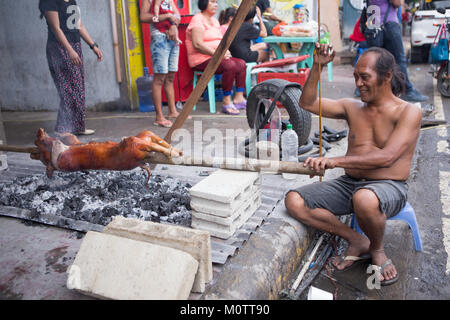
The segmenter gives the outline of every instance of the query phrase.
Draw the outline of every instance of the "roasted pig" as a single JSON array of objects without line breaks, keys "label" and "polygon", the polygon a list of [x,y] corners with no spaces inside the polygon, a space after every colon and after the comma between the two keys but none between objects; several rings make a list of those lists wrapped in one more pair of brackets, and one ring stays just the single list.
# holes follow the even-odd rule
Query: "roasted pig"
[{"label": "roasted pig", "polygon": [[119,142],[111,142],[113,141],[83,143],[78,140],[77,137],[69,133],[59,134],[58,138],[51,138],[42,128],[39,129],[35,143],[39,151],[30,155],[31,159],[40,160],[46,167],[47,176],[51,177],[55,170],[63,171],[96,170],[129,170],[140,167],[147,171],[148,175],[147,182],[150,176],[150,171],[144,160],[154,151],[163,153],[168,157],[178,157],[182,155],[182,151],[176,149],[151,131],[143,131],[136,136],[132,136],[124,138]]}]

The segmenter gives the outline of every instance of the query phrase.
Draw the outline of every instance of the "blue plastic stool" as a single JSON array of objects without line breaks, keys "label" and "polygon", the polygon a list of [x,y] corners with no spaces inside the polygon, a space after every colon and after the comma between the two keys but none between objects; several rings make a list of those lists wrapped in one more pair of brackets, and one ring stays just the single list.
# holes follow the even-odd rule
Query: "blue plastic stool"
[{"label": "blue plastic stool", "polygon": [[246,63],[246,92],[247,98],[252,88],[251,73],[252,68],[258,64],[255,62],[250,62]]},{"label": "blue plastic stool", "polygon": [[[421,252],[422,250],[422,243],[420,235],[419,227],[417,223],[416,216],[414,210],[408,202],[407,202],[403,209],[396,215],[386,220],[401,220],[407,222],[411,230],[415,247],[415,250]],[[351,222],[351,227],[356,231],[363,235],[364,233],[359,226],[357,222],[356,216],[354,213]]]},{"label": "blue plastic stool", "polygon": [[[207,88],[208,88],[208,92],[210,113],[216,113],[215,91],[215,76],[213,76],[209,82]],[[202,74],[202,72],[198,71],[194,71],[193,82],[193,87],[194,89],[197,83],[197,76]],[[194,105],[194,110],[196,110],[196,105]]]}]

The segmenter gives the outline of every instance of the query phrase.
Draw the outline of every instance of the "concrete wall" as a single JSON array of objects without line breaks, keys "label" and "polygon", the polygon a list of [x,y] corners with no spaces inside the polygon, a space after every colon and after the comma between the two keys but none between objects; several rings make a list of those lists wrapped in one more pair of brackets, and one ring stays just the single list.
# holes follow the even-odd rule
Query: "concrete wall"
[{"label": "concrete wall", "polygon": [[[45,19],[39,19],[38,0],[2,0],[0,6],[0,109],[5,110],[57,110],[59,106],[59,98],[48,68],[46,57],[47,28]],[[125,104],[121,98],[119,83],[116,82],[113,49],[109,0],[78,0],[77,2],[80,7],[82,20],[92,38],[98,43],[104,54],[104,60],[98,64],[95,55],[82,40],[85,69],[86,91],[86,105],[88,109],[110,109]]]}]

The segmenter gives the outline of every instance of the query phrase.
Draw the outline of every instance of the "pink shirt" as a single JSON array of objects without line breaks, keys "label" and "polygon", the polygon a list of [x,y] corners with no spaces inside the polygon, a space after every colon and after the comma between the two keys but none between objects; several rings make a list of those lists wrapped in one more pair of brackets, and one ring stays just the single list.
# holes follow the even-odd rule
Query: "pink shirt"
[{"label": "pink shirt", "polygon": [[210,23],[208,19],[201,13],[197,13],[192,19],[188,26],[186,33],[186,47],[188,55],[188,62],[190,67],[192,68],[198,65],[211,58],[212,56],[201,53],[194,48],[192,42],[192,29],[197,27],[203,29],[204,31],[203,43],[215,51],[223,37],[221,30],[219,21],[213,17],[211,18],[212,22]]},{"label": "pink shirt", "polygon": [[226,32],[228,28],[228,25],[221,25],[220,27],[223,35],[225,35]]}]

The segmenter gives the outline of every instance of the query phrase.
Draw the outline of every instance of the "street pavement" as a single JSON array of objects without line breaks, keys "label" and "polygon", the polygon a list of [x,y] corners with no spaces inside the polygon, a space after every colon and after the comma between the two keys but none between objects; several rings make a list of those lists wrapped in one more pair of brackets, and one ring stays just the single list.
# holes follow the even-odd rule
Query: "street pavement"
[{"label": "street pavement", "polygon": [[[366,285],[367,275],[364,268],[338,276],[331,274],[332,281],[324,268],[312,285],[334,293],[337,284],[337,299],[450,299],[450,259],[450,240],[449,183],[450,171],[448,141],[448,126],[444,126],[425,128],[421,131],[413,162],[409,182],[409,201],[415,210],[421,230],[424,251],[420,253],[414,251],[409,230],[402,222],[389,222],[386,231],[385,243],[386,249],[400,273],[400,282],[380,290],[369,290]],[[18,299],[80,299],[87,298],[65,288],[66,276],[60,265],[69,266],[79,247],[80,241],[78,233],[43,225],[27,225],[15,219],[0,217],[0,225],[3,235],[1,239],[11,245],[0,247],[0,256],[10,255],[0,271],[0,297]],[[124,136],[134,135],[144,129],[151,130],[163,137],[168,129],[153,126],[154,114],[111,112],[87,112],[87,127],[97,130],[95,136],[81,137],[81,141],[93,141],[116,140]],[[37,129],[41,127],[51,133],[56,119],[56,112],[2,112],[7,142],[12,145],[32,145]],[[436,92],[432,77],[427,73],[429,66],[425,65],[409,65],[410,78],[418,90],[429,96],[430,100],[421,105],[433,104],[435,111],[427,117],[436,119],[449,119],[450,101],[439,96]],[[209,114],[207,102],[199,102],[196,110],[182,128],[193,131],[195,121],[202,120],[202,131],[213,128],[224,132],[229,128],[248,130],[245,114],[234,116],[219,114]],[[353,96],[354,86],[352,66],[348,65],[334,66],[334,78],[332,82],[327,81],[324,71],[322,96],[334,99]],[[346,129],[345,121],[324,119],[323,124],[336,129]],[[311,134],[318,129],[318,117],[313,116]],[[342,140],[336,149],[343,153],[347,142]],[[46,291],[37,286],[46,283]],[[303,183],[317,181],[313,179]]]}]

